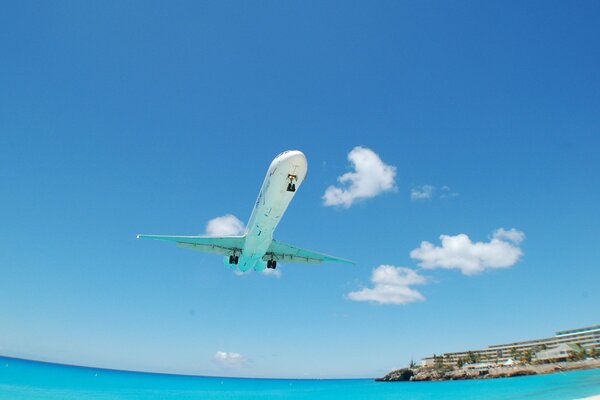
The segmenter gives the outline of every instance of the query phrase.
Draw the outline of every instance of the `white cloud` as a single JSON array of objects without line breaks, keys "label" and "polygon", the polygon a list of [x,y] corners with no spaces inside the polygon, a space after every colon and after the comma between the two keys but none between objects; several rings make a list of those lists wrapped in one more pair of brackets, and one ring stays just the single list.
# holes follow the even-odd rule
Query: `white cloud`
[{"label": "white cloud", "polygon": [[417,186],[412,189],[410,194],[412,201],[425,200],[435,198],[433,197],[447,198],[458,197],[459,193],[452,191],[450,187],[445,185],[439,189],[432,185],[426,184],[425,185]]},{"label": "white cloud", "polygon": [[[281,270],[279,269],[267,269],[269,268],[262,270],[261,274],[266,275],[264,276],[276,277],[278,278],[282,276]],[[242,271],[238,269],[234,269],[233,272],[236,276],[245,276],[250,275],[255,272],[254,270]]]},{"label": "white cloud", "polygon": [[405,304],[417,301],[424,301],[425,297],[418,291],[409,286],[426,283],[426,278],[410,268],[401,267],[397,267],[390,265],[381,265],[372,271],[371,281],[374,285],[373,288],[364,288],[360,290],[348,293],[348,298],[355,301],[367,301],[382,304]]},{"label": "white cloud", "polygon": [[214,356],[214,360],[219,364],[227,368],[240,368],[246,365],[248,360],[245,357],[238,353],[233,352],[229,352],[217,351]]},{"label": "white cloud", "polygon": [[505,240],[510,241],[516,244],[520,244],[525,238],[524,232],[516,230],[515,228],[508,230],[503,229],[505,228],[500,228],[493,233],[493,238],[496,238],[500,240]]},{"label": "white cloud", "polygon": [[421,200],[428,199],[432,198],[435,190],[435,187],[431,185],[423,185],[413,188],[411,191],[411,200],[415,201],[417,200]]},{"label": "white cloud", "polygon": [[411,251],[410,256],[421,261],[419,265],[424,268],[429,269],[443,268],[448,269],[459,269],[465,275],[472,275],[480,273],[487,269],[506,268],[513,266],[524,254],[518,246],[525,238],[524,233],[515,229],[505,230],[501,228],[494,232],[489,242],[472,242],[466,234],[459,234],[454,236],[446,235],[440,235],[441,246],[434,246],[431,242],[422,241],[420,247]]},{"label": "white cloud", "polygon": [[236,236],[244,234],[245,230],[245,226],[243,222],[238,219],[238,218],[231,214],[228,214],[212,219],[207,223],[206,230],[206,235],[211,236]]},{"label": "white cloud", "polygon": [[323,199],[326,206],[336,206],[340,205],[347,208],[351,206],[355,200],[371,198],[376,196],[384,192],[395,190],[395,181],[396,169],[394,166],[386,165],[375,152],[370,149],[359,146],[356,146],[348,155],[348,159],[353,166],[355,172],[349,172],[337,178],[342,187],[331,186],[326,189]]},{"label": "white cloud", "polygon": [[443,198],[448,198],[455,197],[459,196],[459,193],[451,190],[452,189],[448,186],[444,185],[441,189],[441,193],[440,197]]},{"label": "white cloud", "polygon": [[277,278],[281,277],[281,271],[278,269],[270,269],[268,268],[262,271],[263,276],[264,275],[277,277]]}]

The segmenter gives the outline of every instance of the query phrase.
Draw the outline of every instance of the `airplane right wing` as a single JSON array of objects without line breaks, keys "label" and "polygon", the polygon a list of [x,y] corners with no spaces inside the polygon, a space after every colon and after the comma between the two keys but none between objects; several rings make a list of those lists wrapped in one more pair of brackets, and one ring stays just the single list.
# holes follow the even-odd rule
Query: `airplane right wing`
[{"label": "airplane right wing", "polygon": [[278,261],[281,261],[287,263],[309,263],[334,262],[352,264],[356,264],[352,261],[327,255],[280,242],[273,240],[267,251],[267,252],[263,258],[266,261],[272,258]]},{"label": "airplane right wing", "polygon": [[223,236],[219,237],[197,236],[178,236],[156,235],[148,235],[138,234],[136,238],[143,238],[161,240],[175,242],[178,246],[197,250],[210,253],[228,256],[235,252],[239,253],[242,251],[245,239],[245,236]]}]

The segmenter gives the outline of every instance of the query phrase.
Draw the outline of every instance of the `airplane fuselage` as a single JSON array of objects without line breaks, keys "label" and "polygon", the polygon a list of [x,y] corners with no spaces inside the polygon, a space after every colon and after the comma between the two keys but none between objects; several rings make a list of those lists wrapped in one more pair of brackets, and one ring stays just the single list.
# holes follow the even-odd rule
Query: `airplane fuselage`
[{"label": "airplane fuselage", "polygon": [[273,234],[276,228],[297,190],[305,179],[307,171],[307,162],[303,153],[299,151],[286,151],[276,157],[269,167],[247,226],[245,242],[237,265],[240,270],[245,271],[253,268],[258,271],[266,269],[267,264],[263,259],[273,239]]},{"label": "airplane fuselage", "polygon": [[307,162],[303,153],[299,151],[285,151],[277,156],[270,165],[262,185],[244,234],[240,235],[210,236],[190,236],[137,234],[138,238],[152,239],[173,242],[182,247],[223,256],[225,265],[243,271],[254,270],[261,271],[267,268],[275,269],[279,261],[286,263],[316,264],[324,262],[332,262],[353,264],[352,261],[332,256],[274,240],[272,235],[298,189],[305,179],[307,171]]}]

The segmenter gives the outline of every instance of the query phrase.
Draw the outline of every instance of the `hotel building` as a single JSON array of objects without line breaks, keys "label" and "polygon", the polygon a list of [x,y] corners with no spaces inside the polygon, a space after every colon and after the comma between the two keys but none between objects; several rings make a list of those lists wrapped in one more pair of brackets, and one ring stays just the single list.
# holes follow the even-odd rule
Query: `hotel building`
[{"label": "hotel building", "polygon": [[[553,337],[490,346],[484,349],[447,353],[441,355],[444,365],[456,366],[459,359],[468,360],[469,358],[476,358],[478,363],[491,364],[504,364],[518,361],[519,356],[525,353],[530,352],[534,361],[539,352],[539,361],[551,361],[550,354],[554,348],[557,354],[556,361],[560,360],[561,356],[567,353],[568,346],[574,349],[580,346],[584,348],[588,351],[593,348],[600,353],[600,325],[590,326],[590,327],[561,331],[557,332]],[[435,356],[422,358],[421,366],[433,366],[435,363]]]}]

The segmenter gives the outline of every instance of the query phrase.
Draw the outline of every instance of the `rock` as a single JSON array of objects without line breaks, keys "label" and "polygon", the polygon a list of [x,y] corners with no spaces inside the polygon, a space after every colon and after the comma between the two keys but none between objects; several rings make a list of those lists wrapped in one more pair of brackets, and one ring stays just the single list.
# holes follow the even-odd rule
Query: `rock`
[{"label": "rock", "polygon": [[414,371],[409,368],[405,368],[396,370],[389,373],[382,378],[381,377],[374,380],[382,382],[403,381],[410,381],[414,375]]},{"label": "rock", "polygon": [[429,369],[424,369],[426,370],[421,370],[416,373],[411,379],[411,381],[433,381],[446,380],[451,379],[448,375],[449,373],[445,371],[441,370]]},{"label": "rock", "polygon": [[553,372],[586,369],[600,368],[600,360],[595,359],[575,362],[566,362],[558,364],[531,365],[503,366],[492,367],[483,369],[470,369],[462,368],[458,369],[442,368],[406,368],[393,371],[382,378],[376,379],[376,381],[429,381],[452,380],[479,379],[514,377],[530,375],[553,373]]}]

